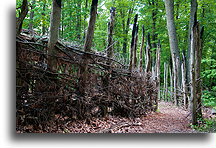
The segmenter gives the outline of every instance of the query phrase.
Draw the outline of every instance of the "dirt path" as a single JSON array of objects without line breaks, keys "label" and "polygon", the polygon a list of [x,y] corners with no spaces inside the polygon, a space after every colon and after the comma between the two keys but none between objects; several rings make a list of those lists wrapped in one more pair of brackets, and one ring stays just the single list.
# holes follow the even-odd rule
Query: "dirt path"
[{"label": "dirt path", "polygon": [[88,124],[80,122],[79,123],[75,122],[70,122],[64,125],[61,132],[68,133],[193,133],[197,131],[192,130],[189,125],[189,118],[185,118],[189,113],[189,112],[181,108],[176,107],[169,103],[160,102],[162,103],[160,103],[159,104],[159,111],[155,113],[152,113],[146,117],[138,118],[132,120],[132,119],[121,118],[117,117],[109,117],[101,119],[95,119],[91,121],[90,120],[90,124]]}]

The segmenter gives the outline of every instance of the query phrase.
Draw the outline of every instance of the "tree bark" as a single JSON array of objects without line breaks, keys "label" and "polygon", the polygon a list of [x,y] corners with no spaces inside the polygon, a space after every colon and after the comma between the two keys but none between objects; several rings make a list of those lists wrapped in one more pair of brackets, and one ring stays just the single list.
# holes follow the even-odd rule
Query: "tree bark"
[{"label": "tree bark", "polygon": [[140,57],[139,68],[140,72],[143,72],[143,66],[142,68],[143,64],[143,50],[144,46],[145,34],[145,29],[143,24],[142,29],[142,40],[140,50]]},{"label": "tree bark", "polygon": [[42,35],[45,35],[46,33],[46,29],[47,31],[45,24],[45,18],[46,20],[45,16],[46,6],[46,2],[45,0],[43,6],[42,19]]},{"label": "tree bark", "polygon": [[138,14],[136,14],[134,20],[133,28],[132,33],[131,45],[130,50],[130,60],[129,67],[129,71],[132,72],[132,68],[134,67],[133,64],[133,60],[134,54],[133,56],[135,44],[136,32],[137,26]]},{"label": "tree bark", "polygon": [[[197,17],[197,9],[198,5],[197,0],[191,0],[190,14],[190,18],[188,32],[188,47],[186,61],[186,70],[187,80],[186,78],[187,84],[189,84],[191,80],[190,79],[190,64],[191,54],[190,56],[191,50],[191,30],[193,26],[195,21],[196,21]],[[189,89],[188,91],[190,91]]]},{"label": "tree bark", "polygon": [[[110,20],[108,24],[108,38],[107,53],[107,57],[112,58],[113,58],[114,54],[113,41],[114,28],[115,18],[115,12],[116,8],[112,7],[110,9]],[[111,61],[108,63],[111,64]]]},{"label": "tree bark", "polygon": [[134,53],[133,56],[134,54],[133,63],[133,69],[136,69],[137,67],[137,50],[138,36],[138,26],[137,24],[136,30],[134,44],[134,51],[133,49]]},{"label": "tree bark", "polygon": [[28,4],[27,0],[23,0],[21,8],[21,11],[18,18],[16,18],[16,35],[18,36],[20,34],[22,27],[23,22],[28,12]]},{"label": "tree bark", "polygon": [[202,118],[202,106],[201,102],[202,103],[201,99],[202,95],[202,89],[201,72],[201,68],[202,52],[202,40],[204,28],[202,27],[201,31],[199,31],[199,23],[198,25],[198,29],[197,29],[199,37],[198,35],[198,47],[195,52],[196,61],[195,62],[196,72],[195,70],[196,76],[195,75],[196,85],[197,88],[196,89],[197,105],[197,115],[199,119]]},{"label": "tree bark", "polygon": [[76,28],[77,39],[80,40],[81,38],[81,11],[82,7],[81,9],[81,3],[82,1],[81,0],[77,0],[77,4],[76,13],[77,17],[76,15],[77,19]]},{"label": "tree bark", "polygon": [[191,72],[190,74],[191,82],[191,104],[192,120],[192,124],[195,125],[197,124],[198,120],[199,117],[200,119],[202,115],[201,110],[201,80],[200,75],[201,57],[202,52],[201,47],[201,43],[200,36],[199,23],[196,21],[193,26],[192,28],[191,37],[191,64],[190,68]]},{"label": "tree bark", "polygon": [[[52,9],[50,21],[50,29],[49,33],[48,48],[48,53],[51,55],[56,55],[55,43],[56,44],[58,40],[59,31],[61,16],[61,0],[53,0],[52,5]],[[50,66],[51,70],[57,70],[57,61],[55,57],[51,56],[49,56],[48,59],[48,65]]]},{"label": "tree bark", "polygon": [[180,73],[180,60],[178,44],[177,36],[176,31],[174,20],[174,1],[172,0],[165,0],[166,15],[167,19],[167,25],[169,38],[171,54],[173,67],[174,81],[174,97],[175,105],[178,105],[178,95],[177,97],[178,92],[177,91],[179,87],[180,81],[180,77],[178,76],[182,75]]},{"label": "tree bark", "polygon": [[187,89],[186,76],[186,63],[185,59],[186,59],[184,54],[182,54],[182,62],[181,66],[182,72],[182,84],[183,96],[184,106],[187,110],[188,106],[188,93]]},{"label": "tree bark", "polygon": [[[128,37],[129,27],[131,19],[131,15],[133,11],[134,10],[130,8],[128,11],[127,21],[126,22],[126,26],[125,24],[125,20],[122,20],[122,23],[123,27],[122,25],[124,34],[123,45],[123,49],[122,49],[124,56],[127,52]],[[123,17],[123,13],[122,15],[123,12],[120,11],[122,17]]]},{"label": "tree bark", "polygon": [[161,45],[159,40],[158,42],[156,54],[156,86],[158,93],[158,98],[156,100],[156,110],[158,107],[158,100],[160,100],[160,57]]},{"label": "tree bark", "polygon": [[92,43],[94,35],[95,26],[97,11],[98,0],[92,0],[91,10],[90,15],[90,19],[89,21],[87,33],[85,39],[84,50],[85,52],[89,52],[91,51]]},{"label": "tree bark", "polygon": [[35,0],[32,0],[31,7],[30,5],[31,10],[30,15],[30,21],[29,26],[30,34],[33,35],[33,24],[34,20],[33,22],[34,18],[34,10],[33,10],[35,6],[34,7],[35,3]]},{"label": "tree bark", "polygon": [[150,37],[150,33],[148,33],[147,38],[146,52],[146,67],[145,72],[147,73],[151,71],[151,53],[150,52],[151,48],[150,44],[151,46]]},{"label": "tree bark", "polygon": [[[96,20],[97,10],[98,0],[92,0],[91,8],[90,13],[90,19],[89,21],[88,28],[85,40],[84,49],[85,52],[91,52],[92,43],[94,35],[95,26]],[[80,68],[80,77],[79,90],[83,95],[85,92],[86,88],[86,84],[88,77],[88,70],[89,58],[85,53],[83,56],[83,62]]]}]

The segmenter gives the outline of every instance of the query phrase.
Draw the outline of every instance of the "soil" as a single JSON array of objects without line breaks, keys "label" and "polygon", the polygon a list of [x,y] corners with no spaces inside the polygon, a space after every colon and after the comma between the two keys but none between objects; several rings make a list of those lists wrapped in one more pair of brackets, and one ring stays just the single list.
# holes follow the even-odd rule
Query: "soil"
[{"label": "soil", "polygon": [[[165,102],[159,102],[159,106],[157,112],[152,112],[146,115],[139,118],[126,118],[113,116],[109,116],[101,118],[94,118],[90,120],[73,120],[68,117],[61,117],[60,115],[56,115],[56,121],[45,125],[41,125],[36,127],[31,125],[25,127],[21,130],[17,130],[17,133],[201,133],[191,128],[190,123],[190,115],[191,115],[189,111],[181,107],[177,107],[171,103]],[[216,118],[211,116],[211,110],[208,108],[203,108],[203,118]]]},{"label": "soil", "polygon": [[197,133],[197,131],[193,130],[190,126],[190,119],[189,121],[190,116],[187,115],[191,114],[186,110],[182,108],[178,107],[175,107],[173,104],[165,102],[160,102],[158,111],[156,112],[151,113],[144,117],[132,119],[130,119],[119,117],[115,117],[109,116],[104,118],[98,119],[92,119],[91,121],[69,122],[67,123],[58,130],[59,133]]}]

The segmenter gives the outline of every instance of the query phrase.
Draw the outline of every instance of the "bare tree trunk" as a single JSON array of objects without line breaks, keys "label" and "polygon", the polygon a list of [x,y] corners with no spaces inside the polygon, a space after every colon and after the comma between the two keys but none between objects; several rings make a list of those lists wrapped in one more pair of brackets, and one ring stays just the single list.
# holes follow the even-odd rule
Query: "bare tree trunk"
[{"label": "bare tree trunk", "polygon": [[33,34],[33,24],[34,20],[33,22],[34,16],[34,10],[33,10],[35,6],[34,7],[35,3],[35,0],[32,0],[31,7],[30,5],[31,10],[30,14],[30,18],[29,29],[32,36]]},{"label": "bare tree trunk", "polygon": [[180,83],[180,79],[179,75],[181,75],[180,72],[180,62],[178,44],[177,36],[175,27],[174,18],[174,1],[172,0],[165,0],[165,4],[167,20],[167,25],[169,37],[170,47],[172,59],[174,79],[174,97],[175,105],[178,105],[178,100],[177,91]]},{"label": "bare tree trunk", "polygon": [[157,49],[156,54],[156,87],[158,91],[158,98],[156,100],[156,110],[158,107],[158,100],[160,100],[160,52],[161,48],[160,41],[158,41]]},{"label": "bare tree trunk", "polygon": [[76,16],[77,14],[76,18],[77,17],[76,29],[77,33],[76,31],[77,36],[77,39],[80,40],[81,38],[81,11],[82,7],[81,9],[81,2],[83,1],[79,0],[77,2],[76,14],[77,12]]},{"label": "bare tree trunk", "polygon": [[[186,78],[187,84],[189,84],[191,80],[190,79],[190,61],[191,57],[190,59],[191,47],[191,30],[194,24],[194,21],[196,21],[197,15],[197,9],[198,5],[197,0],[191,0],[190,14],[190,18],[188,32],[188,48],[187,52],[186,65],[186,70],[187,80]],[[188,91],[190,91],[189,89]]]},{"label": "bare tree trunk", "polygon": [[165,102],[166,95],[165,97],[166,92],[165,94],[166,90],[166,62],[164,62],[164,73],[163,77],[164,75],[163,80],[163,98]]},{"label": "bare tree trunk", "polygon": [[94,38],[95,23],[96,22],[97,8],[98,0],[92,0],[91,10],[90,15],[90,19],[89,21],[87,33],[85,38],[84,51],[89,52],[91,51],[93,36]]},{"label": "bare tree trunk", "polygon": [[16,18],[16,35],[18,36],[20,34],[22,27],[23,22],[28,12],[28,4],[27,0],[23,0],[21,8],[21,11],[18,18]]},{"label": "bare tree trunk", "polygon": [[187,89],[186,76],[186,63],[184,54],[182,54],[182,63],[181,67],[182,71],[182,83],[183,97],[184,106],[187,110],[188,106],[188,95],[187,91],[188,93]]},{"label": "bare tree trunk", "polygon": [[136,30],[134,44],[134,51],[133,49],[134,53],[133,56],[134,54],[133,63],[133,68],[136,69],[137,67],[137,50],[138,36],[138,26],[137,24]]},{"label": "bare tree trunk", "polygon": [[192,124],[195,125],[197,124],[198,118],[198,97],[202,98],[201,97],[201,90],[200,73],[201,55],[200,37],[199,24],[198,22],[195,22],[193,28],[192,26],[191,39],[191,55],[190,53],[191,59],[191,66],[190,68],[191,72],[190,76],[191,80],[191,104],[192,120]]},{"label": "bare tree trunk", "polygon": [[45,18],[46,20],[45,16],[46,6],[46,0],[43,5],[42,19],[42,35],[45,35],[46,33]]},{"label": "bare tree trunk", "polygon": [[[123,49],[122,50],[124,55],[125,55],[127,51],[128,37],[129,28],[131,19],[131,15],[133,11],[134,10],[130,8],[128,11],[127,22],[126,20],[126,24],[125,26],[125,22],[123,19],[122,21],[124,35],[123,44]],[[122,17],[123,18],[125,18],[122,16],[124,16],[123,12],[120,12]]]},{"label": "bare tree trunk", "polygon": [[[108,38],[107,53],[107,57],[112,58],[113,58],[114,54],[113,41],[114,28],[115,18],[115,12],[116,8],[112,7],[110,9],[110,20],[108,24]],[[111,64],[111,61],[108,63]]]},{"label": "bare tree trunk", "polygon": [[133,28],[132,33],[131,45],[130,50],[130,58],[129,71],[132,72],[132,68],[134,67],[133,64],[133,60],[134,54],[133,56],[135,44],[136,33],[137,25],[138,14],[136,14],[134,20]]},{"label": "bare tree trunk", "polygon": [[[83,28],[84,26],[83,38],[85,38],[86,34],[86,23],[84,23]],[[88,6],[88,0],[85,0],[85,12],[87,10]],[[86,21],[87,15],[86,13],[84,16],[84,21]]]},{"label": "bare tree trunk", "polygon": [[172,102],[173,98],[173,75],[171,65],[169,70],[170,80],[170,99]]},{"label": "bare tree trunk", "polygon": [[140,57],[139,68],[140,72],[143,72],[143,66],[142,68],[143,62],[143,49],[144,45],[145,33],[144,24],[142,27],[142,40],[140,50]]},{"label": "bare tree trunk", "polygon": [[150,37],[150,33],[148,33],[147,38],[146,52],[146,67],[145,72],[147,73],[151,71],[151,56],[150,51],[151,47],[150,44],[151,46]]},{"label": "bare tree trunk", "polygon": [[201,100],[202,94],[201,73],[201,68],[202,52],[202,38],[204,29],[203,26],[201,31],[199,31],[199,23],[197,27],[198,29],[197,28],[198,36],[198,46],[195,52],[196,61],[195,62],[196,72],[195,70],[196,77],[195,75],[196,85],[196,90],[197,106],[197,114],[198,118],[202,118],[202,106],[201,102],[202,102]]},{"label": "bare tree trunk", "polygon": [[[96,20],[97,10],[98,0],[92,0],[90,15],[90,19],[89,21],[88,28],[85,40],[84,49],[85,52],[91,52],[92,43],[94,35],[95,26]],[[83,57],[83,63],[81,67],[80,68],[80,79],[79,90],[83,95],[85,92],[86,88],[86,84],[88,76],[88,70],[89,58],[88,56],[84,54]]]},{"label": "bare tree trunk", "polygon": [[168,94],[168,78],[169,66],[167,63],[165,68],[166,70],[165,84],[165,91],[166,101],[168,102],[169,101]]},{"label": "bare tree trunk", "polygon": [[[54,55],[55,56],[56,54],[55,45],[57,42],[58,41],[59,29],[61,17],[61,0],[53,0],[52,7],[52,9],[50,21],[50,28],[49,35],[48,48],[48,52],[50,55]],[[51,56],[49,56],[48,59],[48,64],[52,70],[57,70],[57,61],[55,57]]]}]

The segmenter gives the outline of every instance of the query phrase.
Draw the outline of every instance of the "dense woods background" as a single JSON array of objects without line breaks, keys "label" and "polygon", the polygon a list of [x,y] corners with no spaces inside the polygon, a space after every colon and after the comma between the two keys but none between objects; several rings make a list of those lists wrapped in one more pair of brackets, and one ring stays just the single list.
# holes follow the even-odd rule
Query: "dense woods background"
[{"label": "dense woods background", "polygon": [[[192,124],[196,125],[202,116],[202,107],[210,107],[216,109],[216,36],[215,31],[216,19],[216,5],[215,0],[164,0],[114,0],[98,1],[95,13],[97,18],[93,19],[93,13],[89,14],[94,11],[92,6],[95,1],[87,0],[53,1],[42,0],[17,0],[16,18],[23,19],[22,26],[22,31],[17,22],[17,36],[21,33],[25,33],[35,38],[40,38],[47,37],[48,41],[48,51],[52,54],[58,54],[49,49],[55,48],[51,44],[51,31],[57,29],[57,38],[53,40],[55,45],[58,39],[67,46],[72,45],[86,52],[99,53],[117,61],[123,65],[128,65],[123,69],[128,69],[128,72],[144,74],[151,73],[151,81],[155,81],[155,88],[159,88],[157,95],[157,100],[161,100],[173,102],[176,106],[183,106],[191,110],[192,118]],[[53,9],[52,4],[56,2],[57,7],[61,5],[59,18],[55,15],[50,17]],[[52,70],[56,70],[61,73],[54,65],[58,65],[53,60],[48,58],[48,64]],[[52,30],[52,19],[56,20],[59,19],[59,24]],[[85,86],[86,80],[86,75],[80,77],[82,86]],[[89,23],[96,21],[93,27],[89,29]],[[81,72],[86,73],[87,67],[83,66]],[[115,67],[112,62],[108,60],[107,64]],[[93,36],[88,36],[92,30]],[[148,79],[140,81],[147,83]],[[88,66],[88,61],[83,63]],[[91,42],[86,40],[92,39],[92,44]],[[154,101],[155,105],[157,106],[157,101]],[[139,83],[135,79],[134,83]],[[81,93],[84,92],[78,88]],[[110,85],[108,81],[106,85]]]}]

